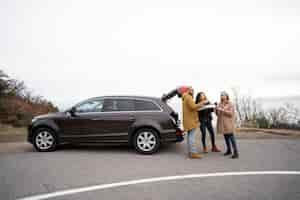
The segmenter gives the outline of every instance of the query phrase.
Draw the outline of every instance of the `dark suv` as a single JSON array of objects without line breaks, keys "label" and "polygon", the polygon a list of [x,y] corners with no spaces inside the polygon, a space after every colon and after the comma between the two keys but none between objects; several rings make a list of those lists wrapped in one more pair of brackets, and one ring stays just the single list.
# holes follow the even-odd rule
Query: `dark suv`
[{"label": "dark suv", "polygon": [[182,132],[179,127],[178,118],[178,114],[169,107],[165,101],[159,98],[130,96],[107,96],[88,99],[63,112],[38,116],[33,119],[31,124],[28,128],[28,141],[33,144],[38,151],[52,151],[56,149],[57,145],[66,143],[81,144],[128,144],[134,147],[139,153],[150,154],[157,152],[162,143],[183,141]]}]

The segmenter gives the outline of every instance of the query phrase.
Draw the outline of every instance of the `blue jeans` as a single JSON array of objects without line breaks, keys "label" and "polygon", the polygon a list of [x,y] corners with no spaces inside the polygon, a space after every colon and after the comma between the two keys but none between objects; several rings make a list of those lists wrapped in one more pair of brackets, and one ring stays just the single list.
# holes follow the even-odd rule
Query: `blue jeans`
[{"label": "blue jeans", "polygon": [[236,141],[233,133],[231,134],[224,134],[225,141],[227,149],[226,153],[230,153],[232,152],[231,149],[231,145],[233,149],[233,153],[236,155],[238,155],[238,151]]},{"label": "blue jeans", "polygon": [[194,128],[190,130],[187,132],[187,136],[188,152],[191,153],[197,153],[197,150],[195,146],[195,142],[196,128]]}]

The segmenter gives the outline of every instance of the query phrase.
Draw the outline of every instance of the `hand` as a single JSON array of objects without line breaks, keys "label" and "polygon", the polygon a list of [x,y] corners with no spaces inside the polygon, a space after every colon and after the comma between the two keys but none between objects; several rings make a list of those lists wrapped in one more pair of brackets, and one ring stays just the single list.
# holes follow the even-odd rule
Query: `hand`
[{"label": "hand", "polygon": [[203,106],[208,104],[210,102],[207,100],[204,101],[203,102],[202,100],[201,105],[203,105]]},{"label": "hand", "polygon": [[216,110],[219,111],[223,112],[224,110],[224,109],[220,107],[216,107]]}]

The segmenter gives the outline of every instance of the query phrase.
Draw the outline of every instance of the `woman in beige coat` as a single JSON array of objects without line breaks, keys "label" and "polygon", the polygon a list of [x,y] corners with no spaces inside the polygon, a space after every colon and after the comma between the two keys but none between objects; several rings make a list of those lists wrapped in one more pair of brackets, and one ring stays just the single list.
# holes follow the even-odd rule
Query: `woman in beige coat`
[{"label": "woman in beige coat", "polygon": [[227,149],[226,153],[224,154],[225,156],[230,155],[232,154],[231,147],[232,145],[233,150],[233,154],[231,158],[235,159],[239,157],[239,155],[236,142],[234,135],[235,123],[235,116],[234,105],[229,101],[229,97],[228,93],[222,91],[221,96],[221,102],[217,105],[216,110],[216,115],[218,116],[217,123],[217,129],[218,133],[224,134],[225,141]]}]

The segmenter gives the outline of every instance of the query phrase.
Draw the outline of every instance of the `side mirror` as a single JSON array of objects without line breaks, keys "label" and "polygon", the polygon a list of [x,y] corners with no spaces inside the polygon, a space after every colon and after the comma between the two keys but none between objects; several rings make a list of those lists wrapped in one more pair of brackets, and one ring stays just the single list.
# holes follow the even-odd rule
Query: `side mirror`
[{"label": "side mirror", "polygon": [[69,112],[72,117],[76,116],[76,107],[72,107],[69,111]]}]

